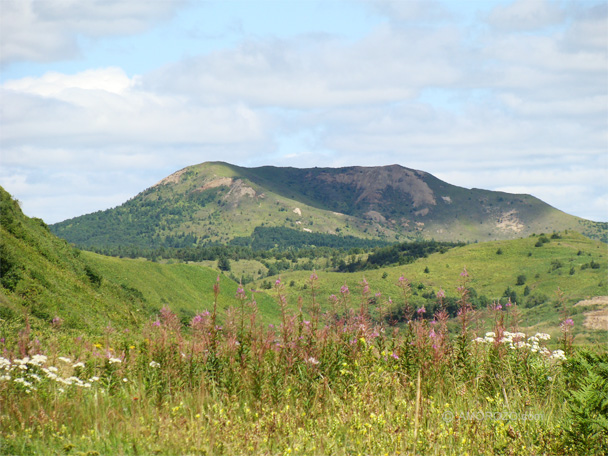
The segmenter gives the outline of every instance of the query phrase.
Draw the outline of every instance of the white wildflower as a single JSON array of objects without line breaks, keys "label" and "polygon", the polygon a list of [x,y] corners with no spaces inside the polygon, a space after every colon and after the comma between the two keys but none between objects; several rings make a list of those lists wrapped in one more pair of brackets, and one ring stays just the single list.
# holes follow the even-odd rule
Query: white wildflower
[{"label": "white wildflower", "polygon": [[80,367],[84,368],[85,366],[86,365],[82,362],[78,362],[76,363],[71,367],[76,368]]},{"label": "white wildflower", "polygon": [[109,363],[111,364],[118,363],[122,363],[122,361],[118,358],[110,357],[109,359]]},{"label": "white wildflower", "polygon": [[59,357],[58,360],[59,360],[66,363],[72,363],[72,360],[70,358],[64,357]]},{"label": "white wildflower", "polygon": [[544,333],[536,333],[535,337],[539,339],[540,340],[548,340],[552,337],[548,334]]},{"label": "white wildflower", "polygon": [[551,359],[564,360],[566,359],[565,352],[562,350],[558,349],[552,352]]},{"label": "white wildflower", "polygon": [[151,361],[149,364],[150,367],[154,368],[158,368],[160,367],[160,363],[159,363],[155,361]]},{"label": "white wildflower", "polygon": [[37,354],[32,357],[32,359],[27,363],[38,366],[45,364],[47,360],[47,356],[39,354]]}]

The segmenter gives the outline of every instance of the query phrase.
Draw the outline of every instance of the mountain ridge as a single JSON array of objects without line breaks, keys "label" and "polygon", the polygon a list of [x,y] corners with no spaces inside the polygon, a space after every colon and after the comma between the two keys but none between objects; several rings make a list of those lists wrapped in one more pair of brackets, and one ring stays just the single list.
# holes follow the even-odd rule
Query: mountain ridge
[{"label": "mountain ridge", "polygon": [[83,247],[117,245],[168,246],[166,239],[189,237],[185,244],[195,245],[212,242],[225,243],[236,237],[249,236],[257,226],[280,226],[303,231],[395,241],[420,238],[469,242],[522,237],[533,233],[573,229],[593,238],[606,239],[608,224],[589,221],[559,211],[534,196],[460,187],[445,182],[426,172],[395,165],[378,167],[304,168],[266,166],[247,168],[220,162],[206,162],[178,170],[118,207],[70,219],[50,226],[55,234]]}]

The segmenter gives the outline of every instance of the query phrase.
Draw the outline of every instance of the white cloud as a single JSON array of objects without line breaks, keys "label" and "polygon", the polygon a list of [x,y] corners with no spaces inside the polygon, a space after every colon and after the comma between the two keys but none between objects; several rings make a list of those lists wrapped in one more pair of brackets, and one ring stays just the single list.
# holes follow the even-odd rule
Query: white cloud
[{"label": "white cloud", "polygon": [[183,0],[160,1],[150,0],[129,1],[117,0],[56,0],[52,1],[42,0],[1,0],[0,5],[0,65],[20,61],[50,62],[75,57],[79,52],[78,36],[94,37],[128,35],[141,32],[160,21],[169,19],[177,9],[185,5]]},{"label": "white cloud", "polygon": [[515,0],[517,1],[504,5],[499,5],[492,11],[488,18],[488,22],[495,28],[502,31],[527,31],[540,29],[560,23],[564,17],[564,12],[559,6],[557,2],[546,0]]}]

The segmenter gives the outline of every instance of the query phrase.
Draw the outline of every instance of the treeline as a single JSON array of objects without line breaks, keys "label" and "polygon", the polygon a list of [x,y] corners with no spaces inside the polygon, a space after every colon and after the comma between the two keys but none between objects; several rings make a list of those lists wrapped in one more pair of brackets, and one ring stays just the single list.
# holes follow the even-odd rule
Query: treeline
[{"label": "treeline", "polygon": [[368,249],[390,245],[388,241],[365,239],[349,235],[345,236],[323,233],[315,233],[291,229],[284,227],[267,227],[257,226],[251,236],[234,238],[229,245],[238,246],[247,246],[256,251],[273,249],[284,250],[306,247],[328,247],[334,249],[350,249],[357,248]]},{"label": "treeline", "polygon": [[369,269],[374,269],[391,265],[402,265],[411,263],[420,258],[424,258],[433,253],[444,253],[454,247],[466,245],[461,242],[439,242],[434,240],[426,241],[406,242],[375,249],[366,259],[359,258],[353,262],[347,263],[343,261],[339,263],[337,269],[341,272],[354,272]]}]

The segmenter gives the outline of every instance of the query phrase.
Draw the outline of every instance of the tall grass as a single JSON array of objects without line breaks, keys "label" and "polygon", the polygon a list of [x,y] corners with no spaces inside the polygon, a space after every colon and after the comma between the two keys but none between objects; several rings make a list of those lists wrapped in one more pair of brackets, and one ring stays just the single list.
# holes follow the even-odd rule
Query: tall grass
[{"label": "tall grass", "polygon": [[[279,278],[274,287],[282,322],[277,326],[260,323],[255,300],[240,287],[220,327],[216,307],[196,315],[187,326],[167,307],[137,332],[120,332],[108,327],[104,339],[66,339],[56,325],[43,340],[26,327],[16,336],[3,341],[0,363],[0,454],[13,454],[431,454],[604,454],[608,428],[600,418],[607,405],[597,398],[607,393],[606,353],[577,353],[566,343],[567,351],[546,349],[547,334],[519,334],[512,306],[504,309],[493,304],[494,331],[476,335],[466,288],[467,274],[463,272],[460,296],[460,331],[450,336],[439,293],[439,311],[428,317],[424,308],[410,309],[408,282],[401,278],[402,302],[410,319],[404,328],[383,324],[382,308],[370,310],[371,291],[364,278],[357,293],[343,286],[329,311],[319,312],[316,274],[310,275],[310,316],[301,309],[291,313],[286,305],[286,292]],[[219,281],[214,288],[217,303]]]}]

